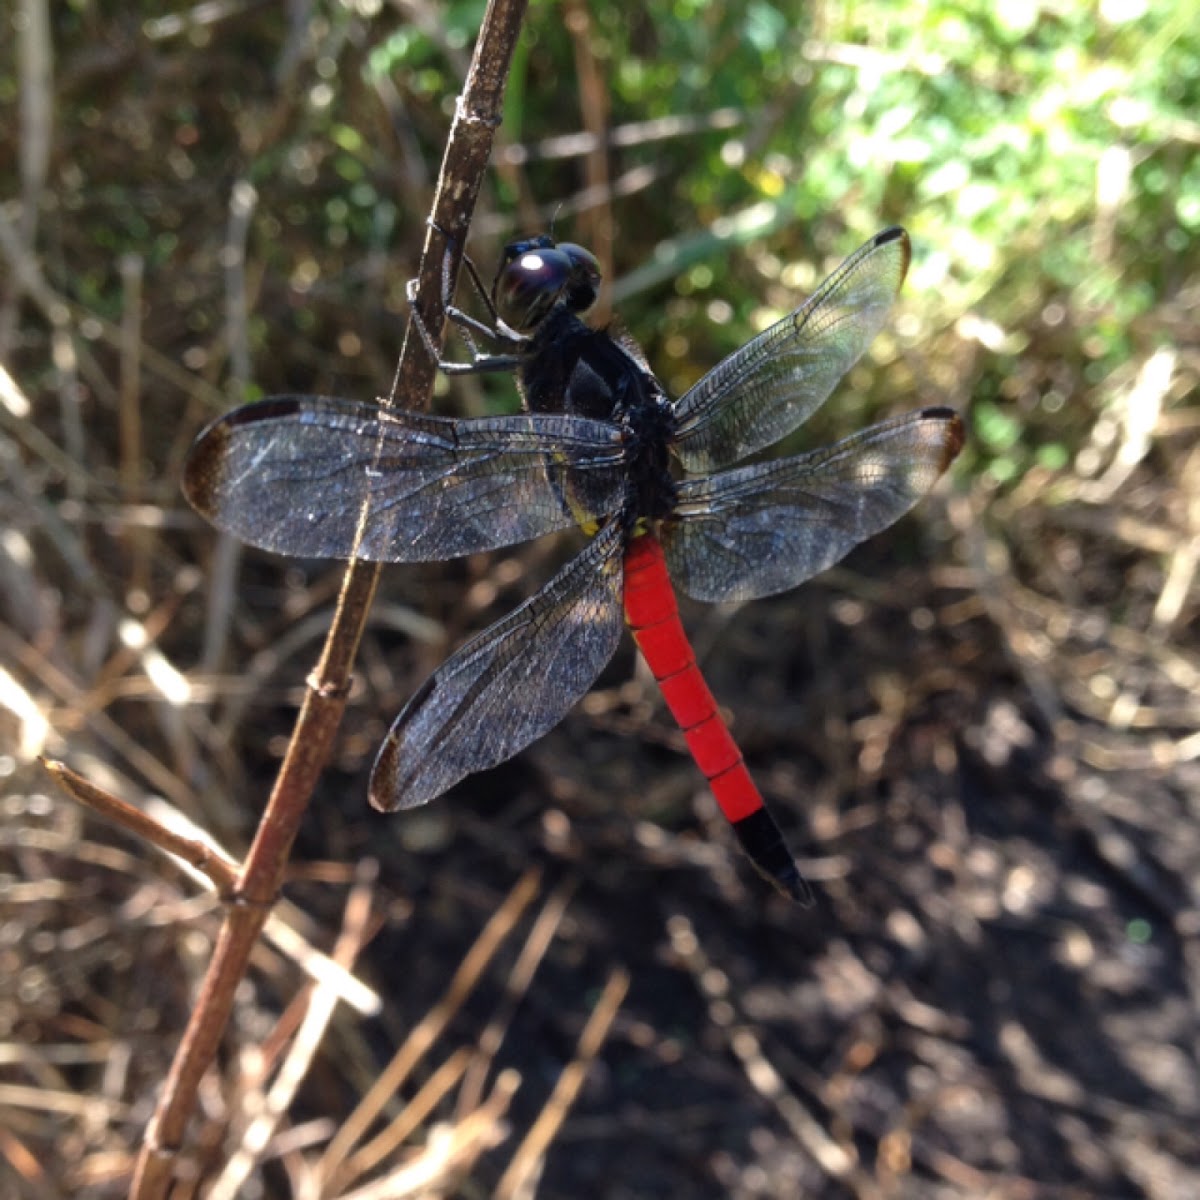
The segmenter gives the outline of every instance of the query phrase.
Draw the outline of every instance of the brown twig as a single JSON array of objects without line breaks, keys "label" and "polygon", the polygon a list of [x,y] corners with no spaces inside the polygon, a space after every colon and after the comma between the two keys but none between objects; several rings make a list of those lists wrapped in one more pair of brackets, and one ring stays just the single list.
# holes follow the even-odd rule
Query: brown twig
[{"label": "brown twig", "polygon": [[[141,365],[144,259],[139,253],[122,254],[119,265],[122,282],[123,311],[120,326],[121,331],[120,366],[118,386],[119,474],[122,500],[132,506],[141,500],[143,492],[142,467],[143,432],[142,411],[142,369]],[[152,530],[132,525],[124,531],[128,542],[130,566],[126,595],[140,611],[148,594]]]},{"label": "brown twig", "polygon": [[[214,1059],[230,1017],[237,988],[280,885],[295,835],[317,780],[328,759],[345,704],[347,683],[378,577],[379,566],[356,560],[347,569],[336,613],[321,658],[312,676],[278,777],[234,890],[238,901],[228,911],[192,1017],[179,1046],[138,1159],[131,1194],[137,1200],[159,1200],[169,1189],[175,1156],[193,1110],[200,1081]],[[458,101],[422,255],[415,308],[426,329],[441,335],[444,321],[443,265],[456,277],[467,230],[500,117],[505,82],[526,5],[524,0],[492,0],[487,9],[464,90]],[[437,369],[409,323],[391,396],[411,408],[426,408]]]},{"label": "brown twig", "polygon": [[534,923],[505,983],[504,993],[478,1040],[478,1052],[472,1061],[459,1093],[457,1107],[463,1117],[482,1105],[484,1087],[502,1043],[513,1021],[517,1008],[526,995],[536,972],[557,933],[574,889],[574,882],[559,885],[546,902]]},{"label": "brown twig", "polygon": [[445,1136],[433,1138],[416,1158],[360,1188],[340,1194],[338,1200],[406,1200],[410,1197],[431,1195],[435,1187],[444,1194],[443,1181],[455,1175],[464,1174],[484,1151],[497,1145],[503,1136],[507,1109],[520,1084],[520,1073],[510,1069],[502,1071],[485,1103],[455,1125]]},{"label": "brown twig", "polygon": [[592,1013],[580,1036],[574,1059],[562,1072],[549,1099],[534,1122],[493,1191],[494,1200],[511,1200],[525,1191],[544,1158],[546,1151],[578,1095],[590,1066],[600,1049],[629,987],[629,975],[622,969],[615,969],[611,973]]},{"label": "brown twig", "polygon": [[485,969],[536,895],[540,881],[538,874],[531,870],[521,878],[482,930],[472,948],[464,958],[442,997],[416,1026],[328,1145],[316,1170],[325,1195],[330,1186],[340,1186],[376,1160],[378,1143],[370,1143],[351,1160],[352,1150],[444,1030],[470,994]]},{"label": "brown twig", "polygon": [[[170,827],[184,819],[164,801],[147,801],[147,811],[130,804],[97,785],[60,762],[42,757],[40,763],[57,785],[78,802],[191,867],[196,875],[205,877],[225,902],[234,897],[239,864],[201,836],[191,837]],[[318,984],[336,993],[338,998],[366,1016],[376,1015],[380,1007],[378,996],[335,962],[308,944],[295,928],[296,923],[285,907],[272,912],[264,931],[269,940]]]},{"label": "brown twig", "polygon": [[462,1045],[449,1058],[432,1072],[429,1077],[404,1104],[384,1130],[348,1159],[338,1179],[339,1189],[370,1171],[392,1154],[430,1118],[437,1106],[461,1080],[472,1060],[472,1050]]},{"label": "brown twig", "polygon": [[237,869],[234,863],[202,842],[178,835],[147,814],[99,787],[58,761],[40,758],[42,765],[55,782],[77,801],[89,807],[111,822],[128,830],[146,841],[192,865],[212,882],[220,896],[225,896],[233,892],[237,879]]},{"label": "brown twig", "polygon": [[[592,150],[584,158],[586,195],[602,198],[587,220],[585,242],[600,261],[602,277],[612,277],[614,221],[611,205],[611,184],[607,146],[610,106],[605,80],[594,53],[594,33],[587,5],[581,0],[568,0],[564,10],[565,26],[572,39],[584,127],[594,140]],[[605,294],[595,312],[596,323],[603,323],[611,317],[611,299]]]},{"label": "brown twig", "polygon": [[[310,988],[301,1023],[269,1088],[257,1090],[243,1102],[244,1113],[253,1115],[242,1137],[240,1147],[227,1163],[208,1193],[209,1200],[236,1200],[286,1114],[317,1053],[339,1000],[335,988],[319,985]],[[371,904],[377,867],[373,861],[367,860],[358,865],[357,878],[346,904],[342,930],[333,952],[333,959],[349,971],[369,936]]]}]

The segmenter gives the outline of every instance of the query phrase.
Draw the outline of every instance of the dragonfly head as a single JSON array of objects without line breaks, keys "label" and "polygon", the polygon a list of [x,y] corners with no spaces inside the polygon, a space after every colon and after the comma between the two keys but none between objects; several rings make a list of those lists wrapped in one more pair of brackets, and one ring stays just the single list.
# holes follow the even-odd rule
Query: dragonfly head
[{"label": "dragonfly head", "polygon": [[507,245],[492,290],[492,299],[500,318],[511,328],[523,333],[529,332],[542,322],[555,303],[562,302],[571,313],[582,314],[593,305],[598,295],[601,277],[598,259],[583,247],[570,243],[557,244],[547,234],[534,238],[515,241]]}]

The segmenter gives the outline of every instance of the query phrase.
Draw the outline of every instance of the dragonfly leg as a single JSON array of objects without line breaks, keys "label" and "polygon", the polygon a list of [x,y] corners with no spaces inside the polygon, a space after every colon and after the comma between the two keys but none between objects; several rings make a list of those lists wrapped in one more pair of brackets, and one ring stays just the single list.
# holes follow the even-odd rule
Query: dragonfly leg
[{"label": "dragonfly leg", "polygon": [[485,357],[478,350],[471,333],[493,340],[503,342],[508,340],[503,332],[480,321],[453,305],[447,305],[445,310],[448,319],[454,323],[459,333],[467,343],[474,357]]},{"label": "dragonfly leg", "polygon": [[[453,304],[453,291],[450,274],[448,246],[442,262],[442,297],[445,316],[452,322],[465,343],[471,356],[471,362],[463,363],[445,359],[415,305],[417,280],[411,278],[405,287],[413,322],[426,350],[441,373],[452,376],[497,372],[512,372],[520,365],[521,357],[517,352],[526,339],[506,329],[500,321],[493,302],[471,258],[464,252],[462,258],[475,288],[495,325],[489,325],[471,316]],[[475,336],[491,341],[504,348],[506,352],[493,354],[480,349]],[[452,245],[456,239],[430,219],[427,223]]]},{"label": "dragonfly leg", "polygon": [[[448,249],[458,244],[458,239],[442,227],[432,218],[427,218],[427,225],[440,235],[448,242],[447,251],[443,258],[443,303],[448,316],[458,324],[469,323],[488,336],[496,336],[496,329],[473,320],[454,307]],[[473,260],[463,248],[462,262],[492,321],[497,324],[499,318],[489,291],[483,281]],[[412,289],[412,280],[408,286]],[[410,290],[410,303],[412,298]]]},{"label": "dragonfly leg", "polygon": [[438,361],[438,370],[449,376],[455,376],[499,372],[514,372],[522,360],[516,355],[504,355],[476,354],[471,362],[462,363],[450,361]]},{"label": "dragonfly leg", "polygon": [[[444,359],[417,308],[411,306],[411,318],[425,348],[439,370],[449,376],[514,371],[522,361],[517,353],[491,354],[481,351],[471,334],[472,330],[501,344],[515,347],[523,340],[487,326],[451,305],[447,305],[445,311],[448,319],[452,321],[467,345],[472,357],[470,362],[462,363]],[[415,280],[409,280],[407,294],[411,305],[415,295]]]}]

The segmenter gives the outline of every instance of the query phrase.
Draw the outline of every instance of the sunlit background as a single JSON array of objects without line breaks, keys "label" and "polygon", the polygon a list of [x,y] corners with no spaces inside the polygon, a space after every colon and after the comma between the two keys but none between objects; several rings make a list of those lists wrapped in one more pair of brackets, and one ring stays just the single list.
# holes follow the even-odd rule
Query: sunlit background
[{"label": "sunlit background", "polygon": [[[357,968],[383,1009],[338,1007],[302,1086],[237,1195],[297,1196],[336,1128],[447,987],[482,926],[509,898],[515,931],[464,991],[387,1115],[409,1112],[408,1138],[360,1175],[421,1167],[428,1195],[490,1195],[551,1093],[606,979],[628,971],[631,988],[544,1163],[538,1196],[1181,1197],[1200,1193],[1200,1075],[1195,1052],[1200,923],[1200,675],[1195,576],[1199,561],[1200,23],[1184,3],[564,3],[532,6],[468,249],[486,279],[508,237],[547,229],[595,250],[610,282],[598,320],[618,312],[673,395],[792,306],[874,231],[902,223],[913,237],[913,267],[888,328],[795,443],[817,445],[890,413],[948,403],[968,417],[971,438],[952,476],[917,514],[802,591],[734,612],[689,606],[684,614],[737,738],[822,898],[815,914],[790,911],[743,868],[650,685],[626,650],[568,722],[512,764],[417,812],[385,820],[367,812],[366,774],[388,721],[446,650],[530,593],[578,540],[385,574],[336,754],[297,848],[285,938],[257,959],[189,1154],[210,1180],[223,1169],[294,1028],[306,946],[330,952],[357,863],[378,859],[370,942]],[[243,856],[328,623],[341,569],[238,550],[193,516],[177,491],[182,458],[203,423],[237,403],[286,391],[372,398],[390,389],[439,159],[482,14],[481,3],[18,3],[0,17],[0,992],[0,1194],[119,1197],[219,927],[220,909],[201,884],[53,791],[35,756],[59,757],[137,805]],[[510,379],[441,381],[437,411],[476,414],[514,406]],[[524,905],[558,914],[558,884],[574,890],[543,945]],[[509,892],[530,865],[545,872],[529,895]],[[541,965],[520,984],[520,940]],[[402,1105],[438,1079],[428,1110]]]}]

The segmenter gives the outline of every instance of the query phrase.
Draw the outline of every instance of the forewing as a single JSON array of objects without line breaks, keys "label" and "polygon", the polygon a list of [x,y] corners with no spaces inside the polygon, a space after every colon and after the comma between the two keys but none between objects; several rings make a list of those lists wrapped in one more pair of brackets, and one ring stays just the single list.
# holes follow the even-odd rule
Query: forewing
[{"label": "forewing", "polygon": [[830,447],[801,456],[740,468],[712,476],[683,481],[679,486],[678,523],[665,527],[662,538],[672,578],[689,596],[709,602],[749,599],[788,590],[836,563],[857,544],[890,525],[925,495],[957,455],[965,439],[961,419],[949,408],[929,408],[875,425]]},{"label": "forewing", "polygon": [[346,400],[284,395],[239,408],[211,424],[194,443],[184,470],[183,489],[190,503],[216,526],[259,548],[301,557],[362,558],[379,561],[408,562],[439,560],[513,544],[614,510],[622,497],[624,452],[619,431],[608,423],[561,415],[519,415],[461,421]]},{"label": "forewing", "polygon": [[502,763],[551,729],[589,689],[614,652],[623,626],[621,549],[624,535],[615,521],[604,528],[581,553],[530,600],[464,646],[438,668],[398,716],[380,750],[369,787],[372,804],[383,810],[414,807],[434,798],[467,775]]},{"label": "forewing", "polygon": [[729,465],[769,445],[796,429],[821,405],[879,332],[907,271],[911,252],[907,233],[895,226],[878,234],[839,267],[803,305],[720,363],[680,399],[677,406],[678,433],[674,448],[687,471],[708,471]]}]

